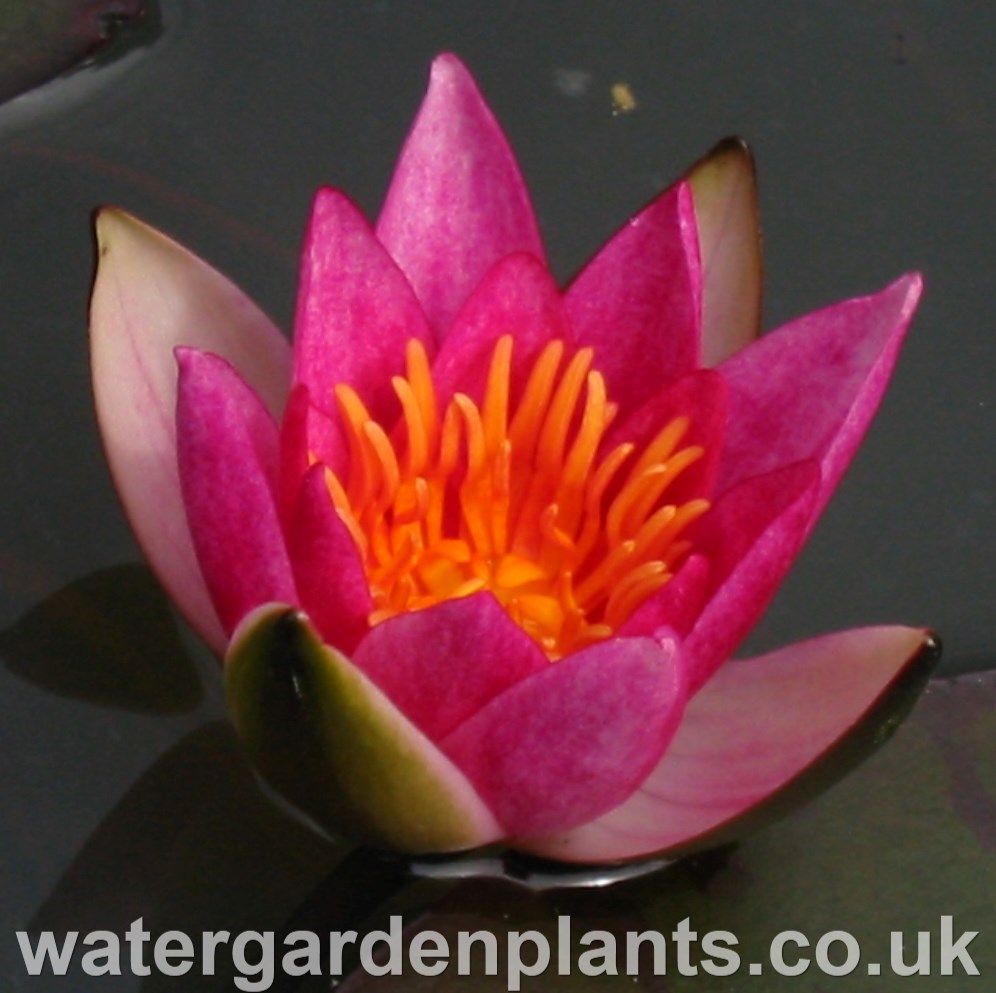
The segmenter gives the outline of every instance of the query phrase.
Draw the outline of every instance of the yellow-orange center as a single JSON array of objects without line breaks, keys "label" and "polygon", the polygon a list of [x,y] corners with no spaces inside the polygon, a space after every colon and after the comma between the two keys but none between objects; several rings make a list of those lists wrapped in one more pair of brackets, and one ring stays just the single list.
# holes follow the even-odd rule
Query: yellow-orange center
[{"label": "yellow-orange center", "polygon": [[674,418],[639,453],[627,442],[602,452],[602,441],[618,409],[607,398],[604,377],[592,368],[592,349],[580,349],[566,361],[563,341],[551,341],[538,357],[512,410],[509,383],[514,338],[507,334],[494,347],[482,405],[457,392],[441,413],[424,347],[413,339],[406,346],[406,376],[391,379],[403,413],[390,436],[369,414],[355,390],[342,384],[334,388],[349,444],[349,467],[342,479],[328,472],[330,498],[360,548],[374,604],[370,623],[488,589],[552,660],[611,635],[650,595],[668,581],[691,545],[681,533],[710,506],[704,498],[669,503],[666,493],[676,477],[703,455],[701,446],[680,446],[690,424],[687,416]]}]

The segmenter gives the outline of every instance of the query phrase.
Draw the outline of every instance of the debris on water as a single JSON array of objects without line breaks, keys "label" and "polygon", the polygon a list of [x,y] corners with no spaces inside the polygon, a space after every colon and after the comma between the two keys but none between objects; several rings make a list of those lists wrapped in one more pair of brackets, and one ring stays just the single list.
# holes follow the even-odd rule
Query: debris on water
[{"label": "debris on water", "polygon": [[637,101],[630,84],[624,81],[620,81],[612,85],[611,92],[613,111],[614,116],[631,113],[637,109]]}]

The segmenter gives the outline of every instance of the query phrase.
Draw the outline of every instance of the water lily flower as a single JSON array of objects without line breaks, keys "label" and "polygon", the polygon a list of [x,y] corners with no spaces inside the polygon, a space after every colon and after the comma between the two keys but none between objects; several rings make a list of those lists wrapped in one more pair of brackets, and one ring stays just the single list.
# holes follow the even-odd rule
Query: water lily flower
[{"label": "water lily flower", "polygon": [[937,653],[927,631],[893,625],[830,634],[756,658],[728,661],[769,601],[846,468],[880,400],[920,293],[917,275],[794,321],[758,339],[761,265],[751,158],[742,143],[726,141],[621,228],[562,292],[548,271],[535,217],[511,150],[468,72],[453,56],[435,61],[429,87],[375,226],[337,189],[318,192],[305,242],[292,345],[235,286],[180,246],[118,209],[98,218],[99,263],[92,303],[92,361],[98,417],[113,475],[137,538],[165,587],[193,625],[225,659],[230,708],[238,732],[263,779],[324,830],[405,852],[451,851],[501,841],[524,851],[573,861],[607,861],[688,849],[740,831],[749,816],[774,810],[883,740]]}]

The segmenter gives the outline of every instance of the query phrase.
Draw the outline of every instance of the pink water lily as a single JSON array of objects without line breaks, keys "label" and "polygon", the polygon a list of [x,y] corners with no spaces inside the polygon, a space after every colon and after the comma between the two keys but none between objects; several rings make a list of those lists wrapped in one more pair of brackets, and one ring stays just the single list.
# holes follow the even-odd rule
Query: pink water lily
[{"label": "pink water lily", "polygon": [[771,811],[883,739],[936,653],[927,631],[893,626],[835,633],[748,660],[727,661],[774,593],[844,471],[880,400],[921,290],[917,275],[794,321],[756,341],[761,267],[751,158],[741,143],[726,141],[624,226],[561,292],[548,272],[535,218],[512,153],[467,71],[453,56],[441,56],[374,228],[340,191],[319,191],[306,238],[293,345],[227,280],[175,243],[117,209],[102,212],[90,334],[97,412],[112,471],[134,530],[161,581],[197,630],[225,659],[231,713],[253,762],[267,781],[326,831],[409,852],[448,851],[503,841],[525,851],[567,860],[606,861],[695,847],[742,830],[749,815]]}]

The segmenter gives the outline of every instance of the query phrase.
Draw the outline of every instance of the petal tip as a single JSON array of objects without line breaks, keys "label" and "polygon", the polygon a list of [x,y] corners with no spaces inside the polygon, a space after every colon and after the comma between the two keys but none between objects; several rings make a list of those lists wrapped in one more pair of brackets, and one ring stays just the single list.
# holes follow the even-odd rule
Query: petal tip
[{"label": "petal tip", "polygon": [[330,186],[320,186],[316,191],[312,200],[312,212],[339,212],[346,210],[359,213],[359,209],[351,198],[339,188]]},{"label": "petal tip", "polygon": [[259,605],[245,614],[232,631],[225,652],[224,659],[226,663],[233,657],[245,651],[249,643],[263,632],[273,632],[280,636],[280,640],[286,642],[301,635],[306,635],[310,628],[310,624],[307,615],[298,607],[285,603],[274,601]]},{"label": "petal tip", "polygon": [[177,365],[178,370],[182,373],[189,371],[192,366],[197,361],[196,356],[202,354],[196,349],[186,345],[176,345],[173,349],[173,355]]},{"label": "petal tip", "polygon": [[305,236],[305,252],[314,251],[324,255],[323,243],[344,241],[349,232],[357,230],[372,234],[370,223],[365,214],[352,198],[340,189],[330,186],[321,186],[316,191],[312,199],[308,223]]},{"label": "petal tip", "polygon": [[922,639],[919,646],[910,660],[915,662],[929,672],[939,664],[943,654],[943,641],[939,634],[931,629],[924,628],[919,629]]},{"label": "petal tip", "polygon": [[682,215],[687,211],[692,209],[694,205],[692,182],[686,177],[678,180],[675,184],[676,203]]},{"label": "petal tip", "polygon": [[102,206],[93,211],[93,222],[98,251],[98,257],[102,258],[107,252],[115,232],[121,225],[122,220],[128,216],[118,208],[111,206]]},{"label": "petal tip", "polygon": [[707,152],[704,158],[708,160],[718,160],[726,158],[733,158],[742,160],[745,164],[749,165],[753,172],[754,166],[754,158],[752,150],[748,141],[740,135],[731,135],[722,139]]},{"label": "petal tip", "polygon": [[105,205],[94,211],[94,227],[98,249],[98,258],[103,259],[111,249],[113,242],[129,239],[133,241],[142,240],[147,242],[162,241],[170,241],[167,237],[153,227],[140,220],[128,211],[113,205]]},{"label": "petal tip", "polygon": [[924,282],[922,274],[917,270],[903,275],[894,285],[904,287],[906,291],[903,310],[904,316],[911,314],[918,304],[924,290]]},{"label": "petal tip", "polygon": [[476,85],[470,72],[461,59],[451,52],[442,52],[433,59],[430,69],[430,89],[437,86],[469,86],[476,90]]},{"label": "petal tip", "polygon": [[909,316],[918,304],[924,288],[924,282],[922,274],[918,271],[911,271],[901,275],[890,282],[881,289],[864,296],[853,298],[856,300],[875,299],[894,301],[900,301],[899,312],[901,319]]}]

